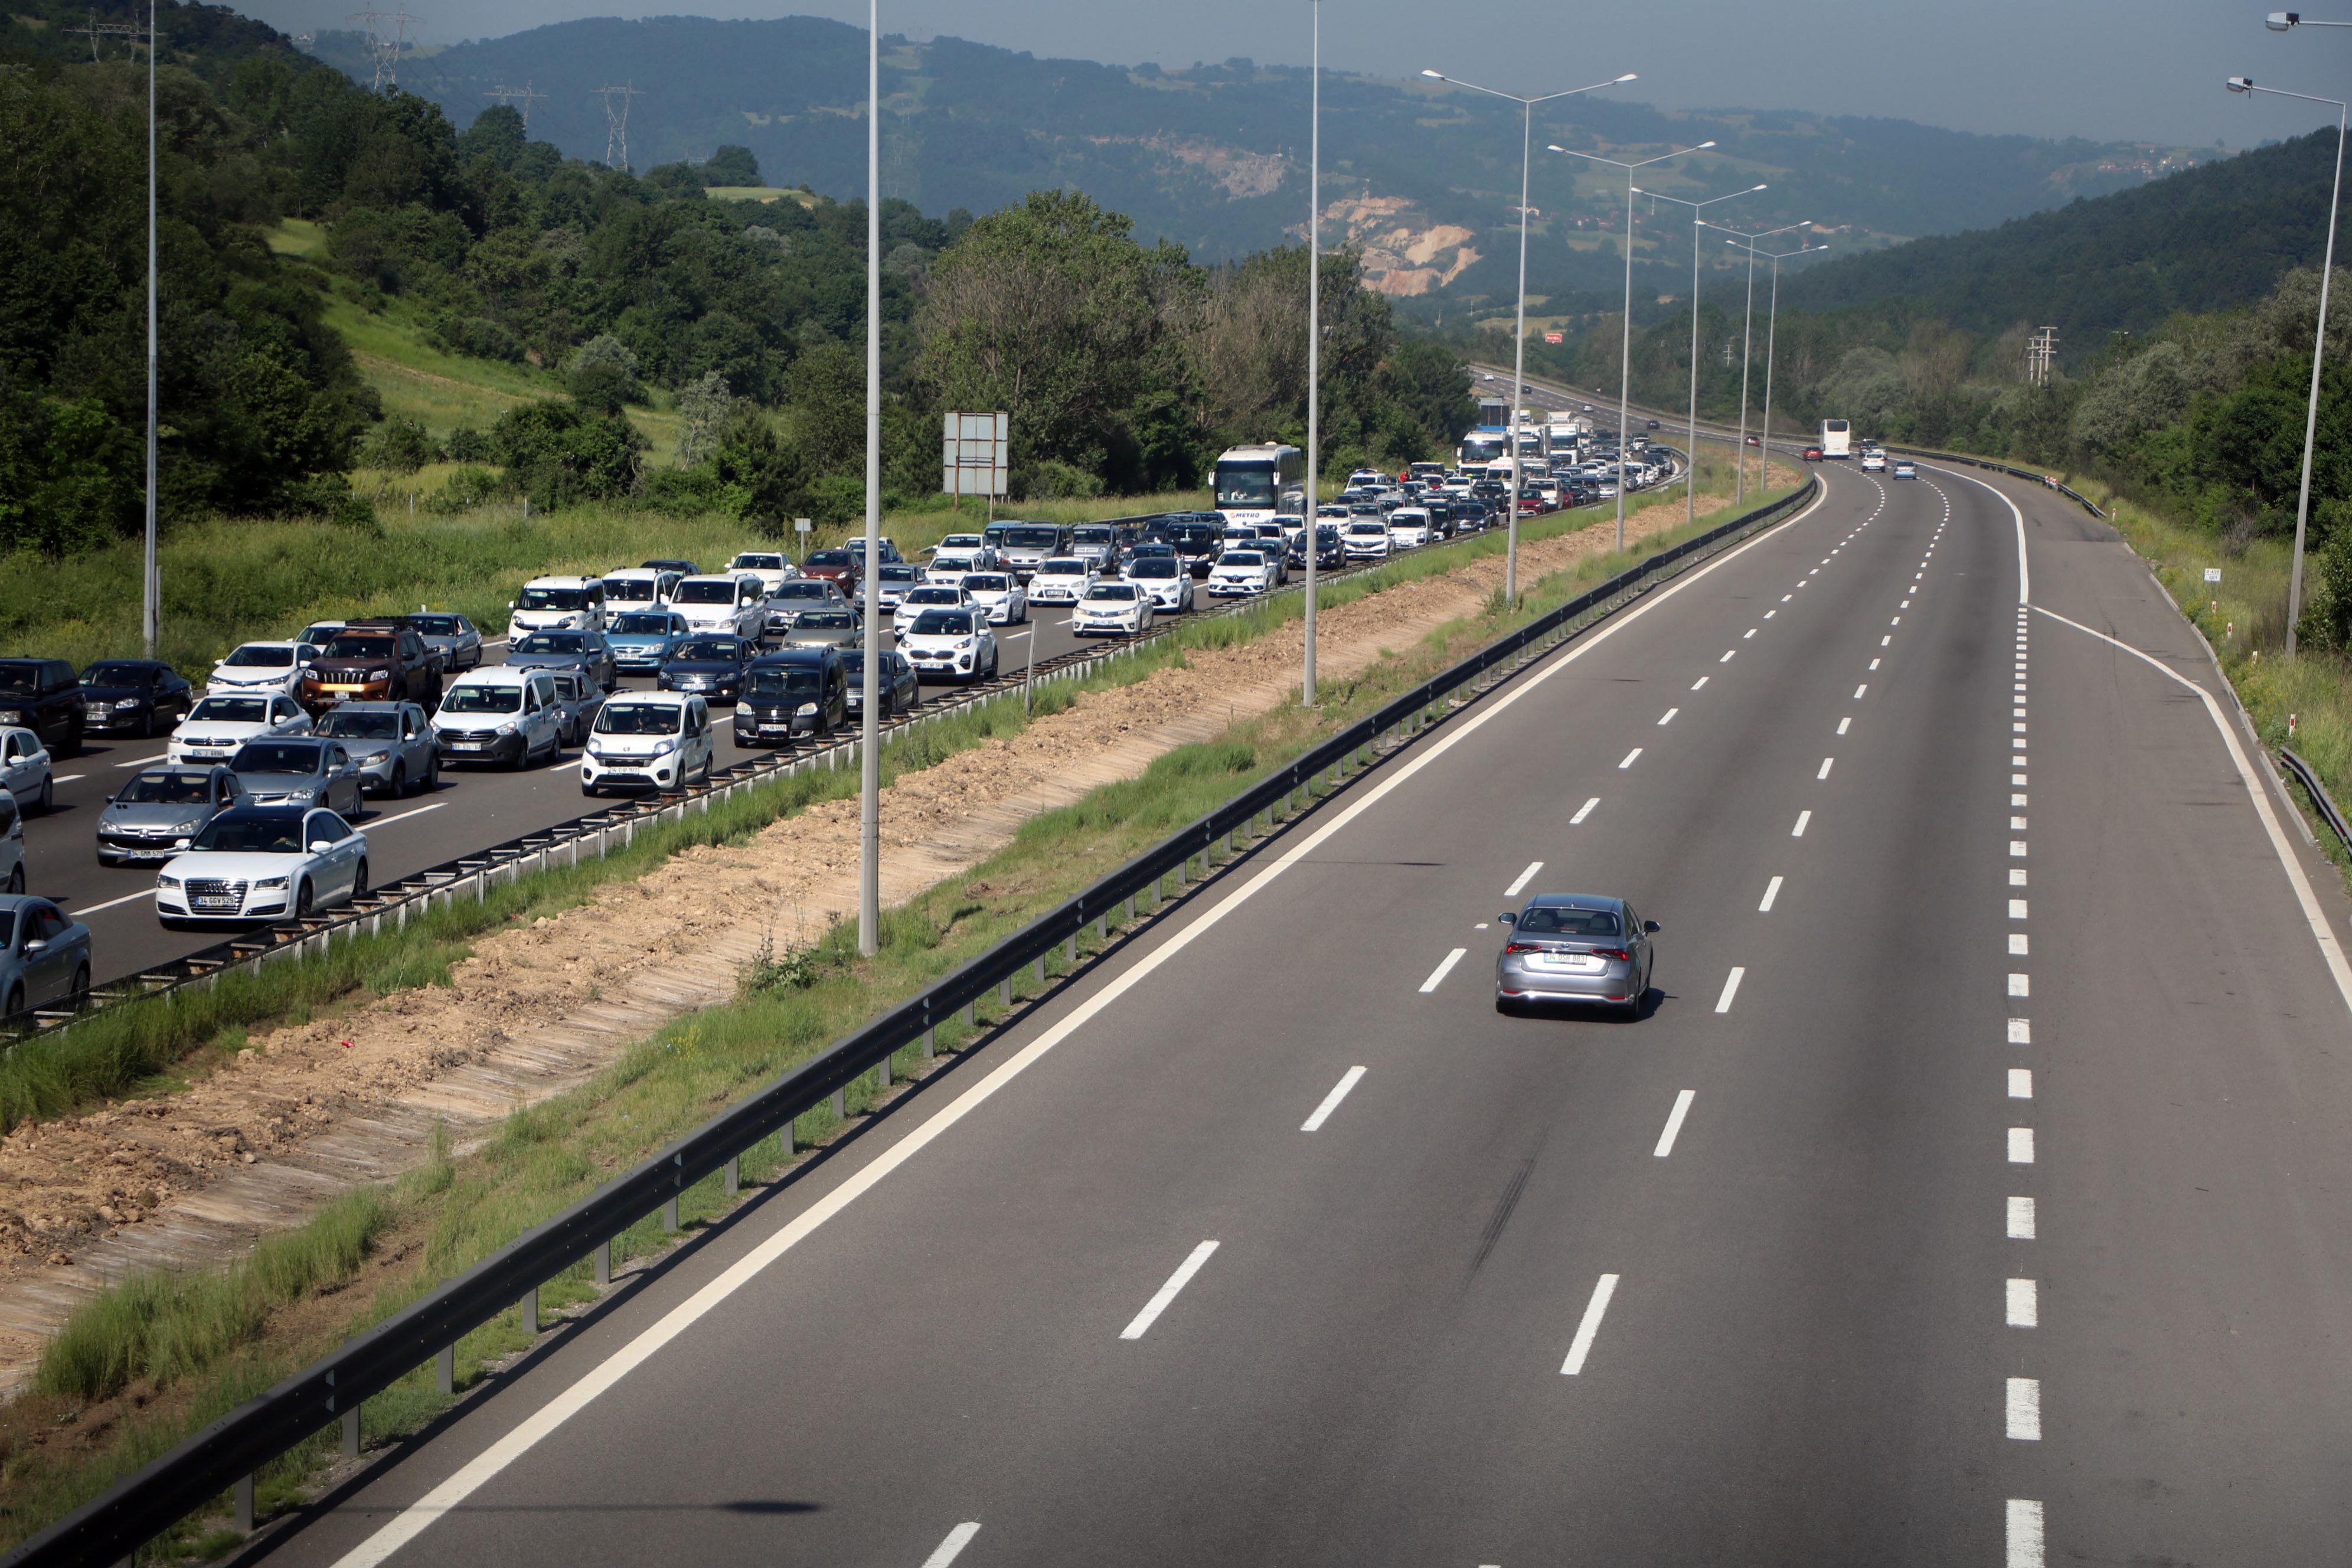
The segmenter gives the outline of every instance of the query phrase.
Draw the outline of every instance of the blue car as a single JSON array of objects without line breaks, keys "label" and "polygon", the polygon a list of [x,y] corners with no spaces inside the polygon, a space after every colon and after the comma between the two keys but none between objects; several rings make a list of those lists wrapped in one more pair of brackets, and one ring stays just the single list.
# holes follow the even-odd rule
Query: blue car
[{"label": "blue car", "polygon": [[692,635],[685,617],[671,611],[628,611],[615,617],[605,635],[618,672],[625,673],[655,674]]}]

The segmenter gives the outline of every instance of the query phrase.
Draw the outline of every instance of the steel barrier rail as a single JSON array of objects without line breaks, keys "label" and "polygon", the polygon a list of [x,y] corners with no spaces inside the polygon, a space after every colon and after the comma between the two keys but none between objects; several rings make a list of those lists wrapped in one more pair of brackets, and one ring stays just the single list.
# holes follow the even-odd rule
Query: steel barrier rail
[{"label": "steel barrier rail", "polygon": [[2291,750],[2281,746],[2278,752],[2280,759],[2305,789],[2326,823],[2348,850],[2352,850],[2352,827],[2309,763]]},{"label": "steel barrier rail", "polygon": [[446,1388],[461,1336],[520,1304],[535,1330],[539,1286],[593,1256],[600,1281],[609,1279],[612,1238],[658,1209],[667,1228],[678,1229],[678,1199],[688,1188],[723,1169],[733,1192],[741,1155],[771,1136],[791,1141],[796,1117],[876,1071],[887,1086],[891,1058],[920,1041],[928,1052],[937,1026],[971,1010],[992,990],[1008,1005],[1013,982],[1031,970],[1041,983],[1057,949],[1076,967],[1080,935],[1145,896],[1160,908],[1169,878],[1188,888],[1196,859],[1206,881],[1222,841],[1231,864],[1265,816],[1269,834],[1304,794],[1311,808],[1318,784],[1330,791],[1666,579],[1694,556],[1798,512],[1820,489],[1814,479],[1794,493],[1655,554],[1494,642],[1281,768],[1050,910],[929,987],[884,1013],[400,1311],[226,1415],[0,1559],[0,1568],[94,1568],[121,1562],[152,1535],[231,1490],[242,1523],[250,1524],[253,1474],[264,1464],[341,1422],[345,1454],[359,1452],[362,1402],[436,1359]]},{"label": "steel barrier rail", "polygon": [[2106,521],[2106,514],[2097,504],[2053,476],[2020,468],[2000,461],[1951,452],[1882,443],[1884,450],[1892,453],[1976,467],[2027,479],[2064,495],[2099,520]]}]

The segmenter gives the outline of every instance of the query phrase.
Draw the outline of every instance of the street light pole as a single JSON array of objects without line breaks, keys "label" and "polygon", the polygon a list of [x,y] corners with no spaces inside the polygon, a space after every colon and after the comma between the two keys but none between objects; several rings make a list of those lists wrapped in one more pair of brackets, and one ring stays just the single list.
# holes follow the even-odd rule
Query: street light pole
[{"label": "street light pole", "polygon": [[1517,518],[1521,487],[1519,406],[1524,389],[1526,273],[1529,225],[1528,195],[1531,166],[1532,108],[1538,104],[1638,79],[1635,73],[1626,73],[1606,81],[1564,91],[1531,97],[1507,93],[1454,79],[1431,69],[1423,69],[1422,76],[1520,103],[1523,107],[1522,198],[1518,207],[1519,235],[1518,287],[1516,326],[1514,374],[1506,425],[1510,458],[1510,490],[1507,510],[1506,604],[1517,605]]},{"label": "street light pole", "polygon": [[861,735],[859,924],[858,951],[868,957],[879,950],[879,677],[880,657],[879,542],[881,521],[881,289],[880,282],[878,0],[869,0],[866,272],[866,518]]},{"label": "street light pole", "polygon": [[[1747,261],[1747,300],[1743,331],[1742,390],[1735,505],[1745,500],[1745,451],[1748,407],[1749,365],[1752,351],[1753,268],[1756,252],[1749,247]],[[1754,240],[1807,226],[1811,220],[1801,220],[1795,224],[1742,237]],[[1717,232],[1735,234],[1739,232],[1707,224],[1701,220],[1700,227],[1717,228]]]},{"label": "street light pole", "polygon": [[1307,320],[1307,403],[1304,537],[1305,570],[1303,602],[1304,656],[1301,705],[1311,708],[1317,703],[1318,520],[1319,513],[1319,344],[1321,334],[1319,302],[1319,40],[1320,0],[1311,0],[1312,37],[1310,80],[1310,143],[1309,309]]},{"label": "street light pole", "polygon": [[1624,295],[1621,325],[1621,402],[1616,467],[1616,548],[1621,551],[1624,548],[1625,489],[1625,447],[1630,423],[1630,323],[1634,184],[1633,175],[1638,169],[1717,146],[1711,139],[1690,148],[1680,149],[1648,160],[1630,163],[1551,144],[1548,150],[1610,165],[1623,171],[1627,180],[1626,220],[1623,240],[1624,260]]},{"label": "street light pole", "polygon": [[[2309,392],[2290,584],[2285,651],[2293,658],[2297,650],[2305,542],[2314,458],[2317,406],[2322,374],[2337,212],[2345,159],[2347,121],[2352,110],[2341,100],[2258,86],[2248,77],[2227,78],[2227,89],[2241,94],[2261,93],[2337,107],[2339,111],[2338,145],[2327,222]],[[2344,24],[2304,23],[2296,13],[2278,13],[2269,23],[2274,31],[2296,25],[2339,26]]]},{"label": "street light pole", "polygon": [[159,0],[151,0],[147,204],[148,253],[146,312],[147,338],[147,406],[143,556],[142,632],[145,658],[157,659],[160,638],[160,576],[158,562],[158,467],[159,401],[156,76],[160,39],[158,29]]},{"label": "street light pole", "polygon": [[[1768,185],[1759,184],[1744,190],[1699,202],[1650,192],[1654,197],[1691,207],[1694,211],[1688,426],[1686,440],[1686,525],[1695,522],[1695,501],[1697,468],[1696,420],[1698,353],[1698,299],[1700,285],[1700,231],[1708,226],[1700,216],[1708,205],[1766,190]],[[1739,455],[1744,467],[1744,447]]]},{"label": "street light pole", "polygon": [[1777,322],[1777,284],[1779,262],[1782,259],[1804,254],[1824,251],[1831,247],[1825,245],[1800,247],[1797,250],[1784,253],[1763,252],[1741,239],[1728,239],[1726,243],[1748,251],[1751,258],[1760,254],[1771,260],[1770,302],[1768,312],[1768,355],[1762,431],[1759,442],[1759,489],[1769,488],[1769,417],[1771,405]]}]

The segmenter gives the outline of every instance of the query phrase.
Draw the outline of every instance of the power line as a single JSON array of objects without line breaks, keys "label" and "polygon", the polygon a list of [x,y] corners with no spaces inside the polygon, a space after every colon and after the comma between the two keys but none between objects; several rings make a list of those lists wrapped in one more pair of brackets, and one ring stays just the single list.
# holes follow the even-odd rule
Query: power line
[{"label": "power line", "polygon": [[100,41],[103,37],[115,37],[135,39],[144,36],[146,29],[133,24],[100,23],[93,9],[89,26],[62,30],[71,34],[89,37],[91,43],[93,63],[99,60]]},{"label": "power line", "polygon": [[548,96],[534,90],[527,82],[525,88],[520,89],[500,85],[485,91],[484,96],[512,105],[519,104],[524,130],[527,135],[531,101]]},{"label": "power line", "polygon": [[625,172],[628,172],[627,124],[630,99],[642,93],[632,85],[615,87],[608,85],[591,91],[591,95],[603,99],[608,125],[608,140],[604,161],[607,166]]},{"label": "power line", "polygon": [[2052,378],[2058,331],[2054,326],[2044,326],[2038,330],[2029,341],[2027,348],[2027,370],[2029,383],[2037,386],[2047,385]]},{"label": "power line", "polygon": [[405,29],[420,23],[421,19],[399,10],[384,11],[371,8],[347,16],[347,22],[366,31],[366,48],[373,67],[372,90],[381,91],[386,85],[397,86],[398,63],[405,48]]}]

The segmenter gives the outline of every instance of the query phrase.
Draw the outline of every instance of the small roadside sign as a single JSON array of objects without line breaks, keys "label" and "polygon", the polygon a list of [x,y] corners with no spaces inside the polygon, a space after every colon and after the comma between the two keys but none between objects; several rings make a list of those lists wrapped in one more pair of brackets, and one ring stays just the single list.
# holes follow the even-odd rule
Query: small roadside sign
[{"label": "small roadside sign", "polygon": [[1548,344],[1561,344],[1564,340],[1564,334],[1561,331],[1549,330],[1543,333],[1543,341]]},{"label": "small roadside sign", "polygon": [[2203,580],[2209,584],[2219,584],[2222,578],[2221,569],[2218,567],[2206,567],[2203,572]]}]

